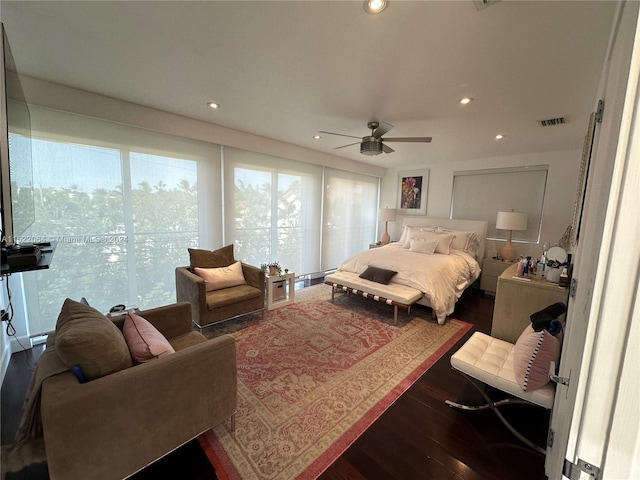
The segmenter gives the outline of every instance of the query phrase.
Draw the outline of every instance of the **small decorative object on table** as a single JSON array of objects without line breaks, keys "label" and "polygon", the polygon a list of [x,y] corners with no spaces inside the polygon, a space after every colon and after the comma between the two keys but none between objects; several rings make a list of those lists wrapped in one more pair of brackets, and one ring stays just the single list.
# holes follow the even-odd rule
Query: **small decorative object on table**
[{"label": "small decorative object on table", "polygon": [[278,262],[277,261],[275,262],[265,263],[261,264],[260,268],[266,273],[273,276],[278,275],[279,277],[282,273],[282,269]]}]

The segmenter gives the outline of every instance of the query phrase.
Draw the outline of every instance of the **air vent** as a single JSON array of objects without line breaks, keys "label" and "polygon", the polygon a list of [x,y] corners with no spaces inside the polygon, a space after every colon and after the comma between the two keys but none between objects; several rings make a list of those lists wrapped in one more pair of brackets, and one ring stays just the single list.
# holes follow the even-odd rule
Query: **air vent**
[{"label": "air vent", "polygon": [[563,115],[563,117],[552,118],[550,119],[538,120],[538,124],[542,127],[546,127],[555,126],[567,123],[567,119]]}]

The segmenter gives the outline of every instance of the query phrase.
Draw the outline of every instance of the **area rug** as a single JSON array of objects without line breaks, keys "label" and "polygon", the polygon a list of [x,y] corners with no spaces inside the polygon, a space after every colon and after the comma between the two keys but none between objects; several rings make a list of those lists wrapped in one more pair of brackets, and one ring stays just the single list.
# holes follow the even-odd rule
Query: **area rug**
[{"label": "area rug", "polygon": [[331,287],[319,284],[296,293],[296,303],[265,313],[264,318],[251,324],[236,323],[209,335],[232,332],[236,340],[238,377],[238,404],[235,433],[226,423],[200,436],[200,442],[215,468],[218,479],[315,479],[329,466],[406,390],[471,328],[470,324],[450,318],[443,326],[431,320],[430,310],[414,308],[410,316],[400,315],[398,327],[391,324],[393,313],[391,307],[353,296],[336,295],[336,304],[331,303]]}]

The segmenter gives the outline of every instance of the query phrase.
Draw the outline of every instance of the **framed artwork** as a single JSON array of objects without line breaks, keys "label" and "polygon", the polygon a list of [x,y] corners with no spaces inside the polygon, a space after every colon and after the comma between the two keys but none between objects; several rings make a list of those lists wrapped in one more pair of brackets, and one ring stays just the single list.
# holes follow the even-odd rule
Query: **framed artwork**
[{"label": "framed artwork", "polygon": [[399,186],[398,203],[397,209],[399,214],[403,214],[426,215],[426,206],[428,186],[428,170],[419,170],[417,171],[409,171],[399,172],[398,177]]}]

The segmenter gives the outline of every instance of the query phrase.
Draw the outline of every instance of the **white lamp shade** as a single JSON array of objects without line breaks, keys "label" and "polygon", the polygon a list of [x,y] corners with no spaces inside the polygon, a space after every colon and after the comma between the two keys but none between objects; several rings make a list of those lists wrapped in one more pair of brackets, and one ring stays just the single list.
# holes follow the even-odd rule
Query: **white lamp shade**
[{"label": "white lamp shade", "polygon": [[396,218],[396,209],[382,208],[378,210],[378,220],[384,222],[395,222]]},{"label": "white lamp shade", "polygon": [[527,220],[528,214],[523,212],[498,212],[496,224],[496,229],[510,230],[514,230],[518,231],[527,229]]}]

